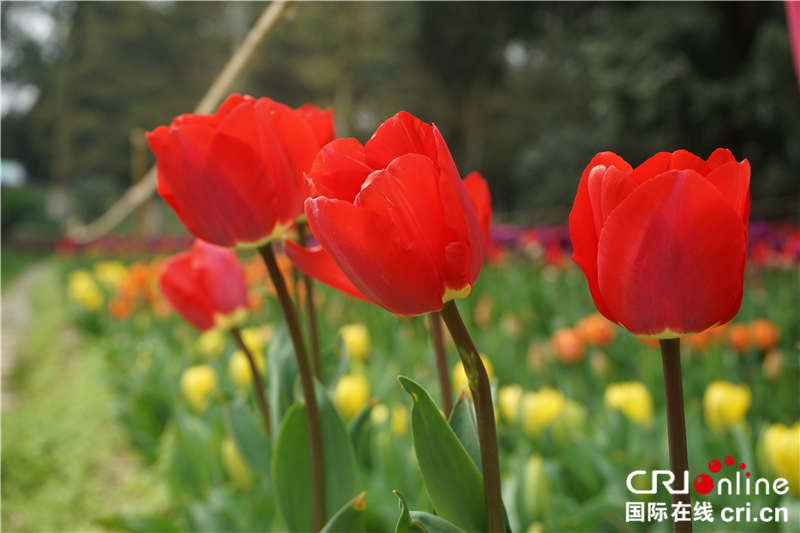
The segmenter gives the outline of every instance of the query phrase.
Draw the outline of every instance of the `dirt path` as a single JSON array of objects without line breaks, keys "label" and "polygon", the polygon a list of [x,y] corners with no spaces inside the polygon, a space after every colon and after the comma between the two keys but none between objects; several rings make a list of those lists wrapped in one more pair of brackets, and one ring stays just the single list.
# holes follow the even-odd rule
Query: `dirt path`
[{"label": "dirt path", "polygon": [[0,305],[1,343],[0,375],[2,396],[0,400],[0,406],[3,412],[10,410],[17,404],[17,399],[10,387],[10,378],[17,363],[21,345],[26,333],[31,326],[34,317],[30,299],[31,290],[43,279],[49,274],[54,266],[52,262],[44,261],[29,268],[10,284],[7,290],[2,291],[2,300]]}]

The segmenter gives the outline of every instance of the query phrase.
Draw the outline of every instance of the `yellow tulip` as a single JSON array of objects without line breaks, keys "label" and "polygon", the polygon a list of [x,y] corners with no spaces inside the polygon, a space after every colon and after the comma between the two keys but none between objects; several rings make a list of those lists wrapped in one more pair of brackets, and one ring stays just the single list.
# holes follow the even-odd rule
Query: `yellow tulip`
[{"label": "yellow tulip", "polygon": [[220,451],[223,466],[227,474],[238,488],[246,493],[253,489],[254,482],[254,476],[252,470],[243,458],[239,450],[232,438],[226,437],[222,442]]},{"label": "yellow tulip", "polygon": [[223,351],[225,344],[225,339],[224,335],[220,330],[212,329],[202,334],[197,340],[195,345],[197,352],[206,357],[206,358],[215,360],[218,359]]},{"label": "yellow tulip", "polygon": [[126,277],[128,273],[127,269],[120,261],[102,261],[95,264],[93,271],[95,276],[99,282],[109,289],[116,289]]},{"label": "yellow tulip", "polygon": [[738,385],[725,381],[715,381],[708,385],[703,398],[703,405],[706,422],[712,429],[721,430],[733,425],[740,424],[743,420],[751,404],[751,393],[748,385]]},{"label": "yellow tulip", "polygon": [[528,515],[535,518],[541,518],[547,515],[549,510],[549,498],[550,492],[548,478],[544,468],[542,455],[534,454],[529,459],[525,468],[524,481],[524,501],[525,509]]},{"label": "yellow tulip", "polygon": [[387,406],[383,403],[379,403],[373,407],[370,413],[370,421],[373,426],[379,426],[383,424],[388,420],[389,416],[389,410]]},{"label": "yellow tulip", "polygon": [[607,407],[619,410],[632,422],[649,427],[652,423],[653,417],[653,401],[652,396],[648,388],[642,382],[623,382],[609,385],[605,391],[604,402]]},{"label": "yellow tulip", "polygon": [[516,424],[519,418],[520,401],[522,397],[523,391],[522,386],[514,384],[500,387],[498,391],[498,401],[500,414],[506,423],[510,425]]},{"label": "yellow tulip", "polygon": [[336,386],[333,399],[334,404],[341,416],[346,420],[350,419],[365,405],[369,398],[369,384],[364,376],[356,374],[349,374],[341,377]]},{"label": "yellow tulip", "polygon": [[[253,381],[253,376],[250,364],[244,352],[239,349],[231,355],[229,362],[228,371],[230,376],[234,383],[239,387],[250,386]],[[262,376],[266,371],[264,358],[262,354],[258,352],[251,352],[257,369]]]},{"label": "yellow tulip", "polygon": [[245,328],[241,330],[241,336],[244,343],[251,352],[262,352],[273,336],[274,330],[271,325],[264,325],[266,326]]},{"label": "yellow tulip", "polygon": [[187,402],[194,411],[200,413],[208,409],[208,396],[217,389],[218,385],[216,375],[212,367],[205,365],[196,365],[186,369],[181,376],[180,385],[182,394]]},{"label": "yellow tulip", "polygon": [[104,301],[104,297],[103,293],[88,270],[84,269],[79,269],[70,273],[68,277],[68,298],[72,301],[79,304],[86,309],[90,311],[97,311],[102,305]]},{"label": "yellow tulip", "polygon": [[782,424],[773,424],[766,431],[764,435],[764,450],[771,466],[777,477],[785,478],[789,483],[789,489],[795,494],[800,495],[800,420],[790,428]]},{"label": "yellow tulip", "polygon": [[[466,388],[467,393],[471,399],[471,392],[469,386],[468,381],[464,367],[463,362],[459,361],[455,366],[452,375],[452,381],[454,389],[457,395],[461,393],[462,389]],[[481,360],[482,360],[490,382],[494,377],[493,367],[491,362],[485,354],[480,354]]]},{"label": "yellow tulip", "polygon": [[362,324],[347,324],[340,328],[339,333],[342,338],[349,357],[356,360],[364,360],[368,356],[371,346],[371,341],[368,329]]},{"label": "yellow tulip", "polygon": [[521,407],[522,429],[526,436],[532,439],[537,438],[543,430],[561,414],[565,404],[565,397],[561,392],[544,386],[539,392],[527,392],[522,397]]}]

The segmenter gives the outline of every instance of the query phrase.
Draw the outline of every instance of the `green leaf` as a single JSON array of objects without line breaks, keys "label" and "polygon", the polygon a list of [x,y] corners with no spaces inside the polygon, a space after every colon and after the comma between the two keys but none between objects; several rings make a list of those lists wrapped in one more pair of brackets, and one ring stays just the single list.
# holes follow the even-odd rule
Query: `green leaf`
[{"label": "green leaf", "polygon": [[[308,445],[305,404],[294,404],[288,411],[281,424],[272,459],[272,476],[277,503],[290,530],[297,532],[311,531],[312,525],[310,455]],[[343,506],[349,502],[355,492],[356,478],[355,456],[350,437],[323,386],[315,381],[315,386],[321,420],[326,482],[326,519],[331,517]]]},{"label": "green leaf", "polygon": [[482,477],[475,464],[425,389],[414,381],[400,375],[397,379],[414,400],[412,411],[412,431],[415,450],[423,480],[437,515],[445,520],[454,524],[466,531],[483,531],[486,527],[486,517]]},{"label": "green leaf", "polygon": [[421,531],[427,533],[464,533],[464,531],[443,519],[428,513],[420,512],[409,512],[407,503],[404,497],[400,491],[393,491],[396,496],[400,499],[400,506],[401,514],[396,527],[396,533],[418,533]]},{"label": "green leaf", "polygon": [[366,422],[369,418],[372,408],[377,402],[377,398],[374,398],[366,403],[364,407],[355,415],[348,425],[347,429],[351,439],[354,450],[358,449],[358,442],[360,438]]},{"label": "green leaf", "polygon": [[461,394],[450,416],[448,423],[476,466],[478,470],[482,475],[482,466],[480,454],[480,448],[477,430],[477,424],[472,404],[472,402],[467,395]]},{"label": "green leaf", "polygon": [[269,476],[270,472],[270,465],[271,445],[261,424],[257,424],[245,407],[240,402],[231,402],[224,407],[225,423],[228,433],[232,437],[246,462],[253,468]]},{"label": "green leaf", "polygon": [[326,524],[323,528],[320,533],[352,533],[363,530],[363,512],[366,508],[366,503],[365,498],[366,492],[362,492],[360,495],[354,498],[344,505]]},{"label": "green leaf", "polygon": [[293,389],[297,374],[297,367],[291,340],[285,325],[281,325],[276,331],[269,345],[267,353],[268,365],[268,375],[269,383],[268,387],[269,405],[273,436],[278,434],[279,424],[294,401]]}]

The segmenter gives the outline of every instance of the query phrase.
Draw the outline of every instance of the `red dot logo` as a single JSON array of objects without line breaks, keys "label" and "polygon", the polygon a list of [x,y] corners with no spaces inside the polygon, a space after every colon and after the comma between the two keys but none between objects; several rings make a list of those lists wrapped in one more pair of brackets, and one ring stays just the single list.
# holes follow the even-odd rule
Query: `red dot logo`
[{"label": "red dot logo", "polygon": [[705,495],[709,493],[713,490],[714,484],[714,480],[710,476],[705,474],[701,474],[695,478],[694,483],[694,487],[697,493]]},{"label": "red dot logo", "polygon": [[731,456],[727,456],[725,460],[725,464],[729,466],[733,465],[734,461],[734,458]]},{"label": "red dot logo", "polygon": [[715,459],[710,462],[708,466],[709,469],[712,473],[716,473],[720,471],[721,467],[721,462]]}]

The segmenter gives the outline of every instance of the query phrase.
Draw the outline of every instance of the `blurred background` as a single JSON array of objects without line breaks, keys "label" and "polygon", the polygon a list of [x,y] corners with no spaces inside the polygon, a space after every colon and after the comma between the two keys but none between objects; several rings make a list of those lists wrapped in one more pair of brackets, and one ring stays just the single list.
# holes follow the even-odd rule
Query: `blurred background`
[{"label": "blurred background", "polygon": [[[686,149],[706,159],[718,146],[750,160],[752,205],[742,308],[731,324],[683,340],[684,385],[691,471],[705,472],[709,460],[733,454],[759,478],[790,478],[791,493],[761,495],[746,505],[790,509],[789,523],[695,523],[695,532],[792,532],[800,521],[800,379],[800,92],[792,61],[784,5],[777,2],[491,2],[299,2],[275,30],[234,92],[270,97],[295,108],[306,102],[334,109],[339,136],[367,140],[382,122],[402,109],[441,129],[462,176],[476,169],[487,179],[493,196],[494,224],[485,266],[471,296],[458,304],[477,345],[493,366],[504,499],[514,531],[669,531],[668,523],[629,524],[625,519],[626,477],[632,470],[664,468],[668,461],[662,374],[658,349],[598,316],[584,277],[572,260],[567,218],[582,172],[596,152],[614,150],[635,167],[656,152]],[[250,375],[232,341],[217,333],[200,335],[172,310],[158,289],[157,274],[166,255],[189,248],[192,238],[165,204],[155,195],[99,240],[80,245],[64,237],[66,226],[94,222],[156,163],[142,134],[193,110],[268,5],[264,2],[0,2],[2,74],[1,170],[2,258],[2,530],[7,531],[275,531],[288,528],[276,506],[266,450],[270,445],[258,422]],[[359,490],[367,490],[366,531],[388,531],[398,522],[397,500],[391,490],[402,490],[412,510],[432,510],[413,451],[408,409],[411,402],[395,380],[399,373],[416,379],[440,401],[427,317],[400,318],[316,283],[325,384],[352,437]],[[277,302],[259,257],[242,251],[251,314],[247,335],[263,362],[276,424],[291,402],[294,380],[292,354]],[[298,301],[307,287],[287,261],[281,261]],[[745,498],[718,497],[713,506],[745,505]],[[457,380],[458,355],[448,342],[448,361]]]},{"label": "blurred background", "polygon": [[[477,169],[489,180],[497,219],[527,224],[565,221],[583,169],[596,152],[614,150],[635,166],[656,152],[686,149],[705,158],[719,146],[752,163],[753,218],[796,213],[800,202],[800,97],[792,64],[783,5],[775,2],[645,3],[518,2],[510,3],[313,2],[297,4],[263,49],[250,73],[234,90],[275,99],[294,107],[306,102],[334,108],[339,135],[366,141],[383,121],[401,109],[441,128],[462,175]],[[59,225],[69,214],[86,223],[96,218],[137,178],[136,157],[148,168],[154,161],[136,128],[149,130],[193,109],[266,6],[261,2],[2,2],[2,80],[3,236],[30,240],[59,233]],[[148,232],[163,232],[163,216],[155,215]],[[180,230],[168,212],[166,230]]]}]

